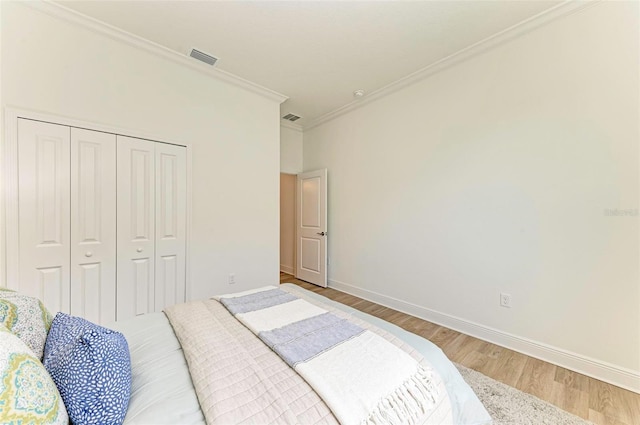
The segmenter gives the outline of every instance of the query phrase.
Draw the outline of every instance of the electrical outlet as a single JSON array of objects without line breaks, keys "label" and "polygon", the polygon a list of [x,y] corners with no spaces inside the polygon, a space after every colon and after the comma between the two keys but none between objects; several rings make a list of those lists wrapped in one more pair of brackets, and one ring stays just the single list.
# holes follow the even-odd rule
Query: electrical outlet
[{"label": "electrical outlet", "polygon": [[229,274],[228,280],[228,284],[235,284],[235,273],[230,273],[232,274]]},{"label": "electrical outlet", "polygon": [[512,308],[511,307],[512,298],[510,294],[502,293],[500,295],[500,306],[508,308]]}]

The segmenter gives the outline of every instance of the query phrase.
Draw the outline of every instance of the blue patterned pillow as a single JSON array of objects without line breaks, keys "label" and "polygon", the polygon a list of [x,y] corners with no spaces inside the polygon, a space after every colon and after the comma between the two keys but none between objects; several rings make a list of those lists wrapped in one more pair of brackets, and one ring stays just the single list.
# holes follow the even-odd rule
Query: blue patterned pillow
[{"label": "blue patterned pillow", "polygon": [[122,424],[126,413],[131,391],[131,367],[128,345],[125,338],[121,333],[99,326],[81,318],[58,312],[53,321],[46,342],[43,363],[57,386],[73,424]]}]

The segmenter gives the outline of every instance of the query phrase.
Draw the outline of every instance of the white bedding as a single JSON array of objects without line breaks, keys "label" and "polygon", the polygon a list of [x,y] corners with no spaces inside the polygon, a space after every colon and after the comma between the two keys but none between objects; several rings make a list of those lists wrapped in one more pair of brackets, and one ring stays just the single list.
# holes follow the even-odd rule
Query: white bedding
[{"label": "white bedding", "polygon": [[[153,313],[116,323],[110,326],[126,335],[131,353],[133,376],[133,387],[125,424],[205,424],[191,380],[184,356],[170,324],[163,313]],[[428,359],[443,378],[452,403],[454,423],[476,425],[492,423],[490,417],[471,389],[464,381],[455,367],[446,357],[439,348],[427,340],[382,320],[332,301],[294,285],[285,284],[290,289],[354,315],[393,334],[418,350],[424,357]]]},{"label": "white bedding", "polygon": [[109,327],[123,333],[127,339],[131,355],[132,371],[132,392],[124,424],[148,425],[181,424],[206,425],[204,420],[184,356],[170,324],[164,313],[151,313],[110,325]]}]

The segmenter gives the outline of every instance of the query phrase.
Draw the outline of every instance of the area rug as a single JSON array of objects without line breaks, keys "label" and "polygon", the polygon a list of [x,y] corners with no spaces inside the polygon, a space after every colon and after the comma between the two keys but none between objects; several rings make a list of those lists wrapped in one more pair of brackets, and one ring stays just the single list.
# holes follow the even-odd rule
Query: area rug
[{"label": "area rug", "polygon": [[593,423],[582,419],[532,395],[523,392],[456,363],[456,366],[465,380],[475,392],[491,416],[494,420],[494,425],[594,425]]}]

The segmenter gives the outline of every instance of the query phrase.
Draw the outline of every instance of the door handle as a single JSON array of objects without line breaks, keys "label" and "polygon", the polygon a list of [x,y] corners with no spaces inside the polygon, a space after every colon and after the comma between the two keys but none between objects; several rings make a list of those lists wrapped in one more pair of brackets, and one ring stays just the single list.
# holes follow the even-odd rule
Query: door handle
[{"label": "door handle", "polygon": [[318,232],[317,235],[323,236],[327,235],[327,232],[323,232],[325,231],[321,232]]},{"label": "door handle", "polygon": [[91,257],[93,255],[91,251],[87,251],[85,254],[86,257]]},{"label": "door handle", "polygon": [[140,247],[135,250],[139,253],[141,253],[143,250],[143,248]]}]

